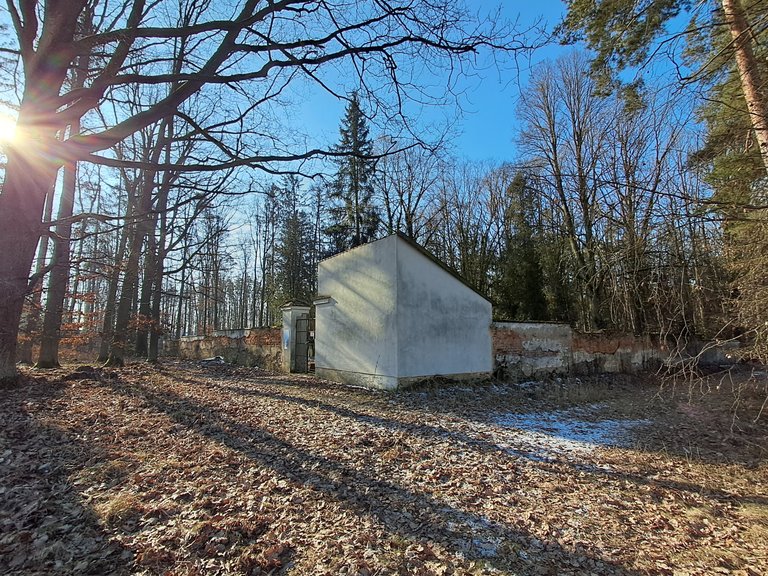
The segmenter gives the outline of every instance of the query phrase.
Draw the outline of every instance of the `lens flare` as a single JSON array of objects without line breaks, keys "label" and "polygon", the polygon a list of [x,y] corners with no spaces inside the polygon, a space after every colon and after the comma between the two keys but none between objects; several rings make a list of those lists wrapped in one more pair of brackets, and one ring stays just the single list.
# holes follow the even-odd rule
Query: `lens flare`
[{"label": "lens flare", "polygon": [[9,143],[13,142],[17,138],[16,129],[16,120],[10,116],[0,113],[0,144]]}]

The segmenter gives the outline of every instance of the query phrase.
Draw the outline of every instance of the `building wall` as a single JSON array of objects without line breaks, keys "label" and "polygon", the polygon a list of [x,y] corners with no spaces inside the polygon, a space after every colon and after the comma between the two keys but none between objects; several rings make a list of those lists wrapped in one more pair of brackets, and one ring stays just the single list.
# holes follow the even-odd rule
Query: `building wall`
[{"label": "building wall", "polygon": [[281,364],[281,330],[277,328],[255,328],[242,330],[219,331],[207,336],[196,336],[182,337],[177,344],[179,357],[184,359],[197,360],[219,356],[223,357],[229,363],[246,366],[257,366],[272,371],[279,371]]},{"label": "building wall", "polygon": [[508,379],[533,378],[554,375],[611,373],[630,373],[658,366],[667,356],[669,352],[661,343],[652,341],[648,338],[629,335],[583,334],[575,331],[567,324],[525,322],[499,322],[493,324],[493,351],[497,376]]},{"label": "building wall", "polygon": [[574,331],[571,362],[573,374],[618,373],[633,373],[659,364],[667,355],[666,349],[659,344],[652,342],[649,338],[629,335],[583,334]]},{"label": "building wall", "polygon": [[[495,322],[491,329],[494,371],[499,378],[513,380],[571,374],[630,373],[646,369],[654,369],[662,363],[672,366],[698,355],[702,363],[732,363],[738,343],[715,344],[707,342],[692,343],[690,349],[676,351],[656,340],[628,335],[584,334],[572,330],[569,325],[552,323]],[[165,341],[164,346],[165,353],[194,361],[221,355],[229,363],[259,367],[276,372],[281,370],[281,330],[277,328],[253,329],[215,332],[211,335],[184,337],[177,341]],[[336,381],[376,388],[393,389],[415,383],[421,377],[439,374],[435,371],[409,375],[364,374],[351,369],[339,370],[326,367],[318,370],[318,376]],[[437,332],[446,326],[434,325],[427,328],[416,328],[412,339],[405,338],[407,353],[401,348],[400,354],[424,354],[425,344],[439,341]],[[450,373],[452,364],[446,360],[443,375],[456,378],[482,376],[461,368],[459,372]],[[472,347],[471,337],[467,335],[465,345]],[[455,355],[467,360],[467,356],[461,352]]]},{"label": "building wall", "polygon": [[489,376],[493,367],[490,330],[492,314],[491,303],[456,278],[446,270],[432,262],[407,242],[402,241],[397,244],[398,257],[397,314],[398,338],[398,376],[404,379],[436,375],[455,376]]},{"label": "building wall", "polygon": [[364,245],[321,262],[318,267],[318,296],[330,296],[326,301],[316,301],[315,356],[316,374],[321,377],[347,383],[377,388],[392,389],[397,387],[396,267],[396,251],[393,244],[398,238],[393,236],[380,241]]},{"label": "building wall", "polygon": [[436,375],[455,377],[473,377],[490,375],[493,365],[490,334],[491,304],[426,255],[399,236],[390,236],[321,262],[318,271],[318,299],[316,303],[316,330],[315,355],[316,371],[319,376],[337,381],[377,388],[392,389],[411,384],[419,379]]}]

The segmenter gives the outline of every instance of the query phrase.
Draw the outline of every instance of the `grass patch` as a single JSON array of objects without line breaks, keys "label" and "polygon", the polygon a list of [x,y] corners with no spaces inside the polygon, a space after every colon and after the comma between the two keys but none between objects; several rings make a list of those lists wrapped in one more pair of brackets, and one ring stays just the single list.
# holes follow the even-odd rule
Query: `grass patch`
[{"label": "grass patch", "polygon": [[96,507],[96,511],[106,524],[113,527],[130,523],[137,523],[147,510],[139,498],[134,494],[122,492],[114,497],[100,504]]}]

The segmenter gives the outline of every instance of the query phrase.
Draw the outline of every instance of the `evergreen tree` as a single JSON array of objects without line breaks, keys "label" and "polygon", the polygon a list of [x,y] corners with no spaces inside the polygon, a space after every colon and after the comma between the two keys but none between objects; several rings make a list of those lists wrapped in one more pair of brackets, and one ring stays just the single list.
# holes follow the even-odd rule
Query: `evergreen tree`
[{"label": "evergreen tree", "polygon": [[281,192],[282,220],[280,227],[279,241],[276,247],[276,276],[279,297],[282,301],[295,300],[309,301],[313,295],[315,271],[313,265],[313,230],[307,213],[301,209],[300,186],[297,176],[290,176],[285,178]]},{"label": "evergreen tree", "polygon": [[340,130],[340,141],[334,150],[340,155],[337,161],[337,171],[330,194],[333,205],[330,210],[332,224],[325,230],[330,239],[332,253],[337,253],[368,242],[374,239],[379,225],[379,214],[373,198],[373,184],[376,167],[373,155],[373,145],[357,93],[352,93]]},{"label": "evergreen tree", "polygon": [[[724,262],[731,284],[731,311],[735,316],[739,332],[743,332],[751,345],[743,350],[746,356],[768,361],[768,324],[766,320],[766,303],[768,299],[768,280],[765,273],[768,250],[768,212],[764,208],[768,195],[766,151],[761,149],[758,127],[744,82],[743,69],[729,58],[734,39],[730,30],[694,22],[691,28],[698,32],[689,46],[688,56],[709,82],[705,101],[697,111],[707,130],[705,143],[692,159],[694,167],[703,169],[707,183],[712,187],[715,216],[721,220],[724,234]],[[751,51],[755,58],[753,72],[757,78],[768,79],[768,29],[764,26],[750,27]],[[743,4],[742,22],[765,22],[768,17],[768,5],[763,2]],[[768,97],[763,80],[761,93],[768,109]],[[767,116],[762,125],[768,124]]]},{"label": "evergreen tree", "polygon": [[[707,82],[707,95],[696,111],[707,128],[705,144],[692,158],[694,164],[707,172],[706,180],[712,186],[714,197],[727,220],[736,221],[742,219],[744,205],[751,202],[755,189],[755,183],[765,177],[766,173],[748,105],[743,91],[738,69],[731,57],[729,48],[733,41],[728,29],[715,26],[707,26],[707,21],[693,20],[691,27],[695,32],[689,42],[687,56],[693,66],[701,71],[701,75]],[[763,78],[768,78],[768,31],[763,27],[754,31],[757,74]],[[755,3],[745,6],[745,13],[749,21],[765,21],[768,17],[768,7],[763,3]]]},{"label": "evergreen tree", "polygon": [[515,320],[545,320],[549,318],[544,290],[544,278],[542,266],[537,248],[540,238],[537,224],[540,218],[535,205],[535,192],[528,184],[525,174],[518,172],[506,191],[511,200],[506,216],[505,234],[502,243],[499,264],[499,277],[496,285],[497,301],[497,313],[502,317]]},{"label": "evergreen tree", "polygon": [[671,37],[666,25],[683,13],[691,17],[688,40],[698,40],[698,31],[705,30],[727,37],[727,41],[705,55],[706,66],[695,71],[694,78],[707,80],[713,66],[732,66],[739,84],[764,170],[768,172],[768,95],[765,90],[764,72],[762,68],[766,10],[764,2],[743,2],[739,0],[711,0],[697,4],[689,0],[649,0],[642,2],[631,0],[570,0],[566,17],[559,27],[559,34],[566,41],[584,40],[593,52],[592,68],[604,86],[616,83],[618,71],[632,66],[645,65],[661,39]]}]

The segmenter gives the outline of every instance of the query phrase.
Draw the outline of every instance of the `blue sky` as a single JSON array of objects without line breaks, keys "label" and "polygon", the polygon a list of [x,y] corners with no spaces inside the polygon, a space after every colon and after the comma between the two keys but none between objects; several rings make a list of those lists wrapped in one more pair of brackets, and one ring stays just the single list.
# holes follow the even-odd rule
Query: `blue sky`
[{"label": "blue sky", "polygon": [[[520,70],[518,77],[500,78],[495,71],[489,70],[481,81],[476,83],[467,94],[468,102],[463,111],[461,125],[462,132],[455,141],[456,152],[459,156],[474,160],[496,160],[501,161],[514,160],[516,156],[514,140],[517,125],[516,114],[520,89],[525,86],[531,71],[538,63],[555,57],[572,48],[555,45],[551,45],[537,50],[531,55],[530,60],[524,58],[519,61]],[[510,19],[514,19],[519,12],[521,25],[533,22],[542,17],[550,29],[559,21],[565,10],[564,2],[557,0],[540,0],[533,2],[507,0],[501,3],[503,9]],[[483,4],[494,5],[494,3],[484,1]]]},{"label": "blue sky", "polygon": [[[518,72],[510,67],[501,76],[496,68],[489,67],[463,82],[457,87],[463,93],[461,110],[426,110],[423,114],[425,122],[438,121],[447,116],[452,117],[458,115],[452,131],[453,152],[456,157],[472,160],[512,161],[516,159],[514,139],[516,127],[516,108],[521,86],[525,85],[531,71],[538,63],[555,57],[570,48],[552,45],[537,50],[528,58],[521,58],[518,62]],[[310,97],[304,96],[295,109],[295,116],[288,122],[324,144],[334,144],[338,139],[338,126],[344,111],[344,104],[326,93],[315,93]],[[489,12],[500,6],[505,18],[512,21],[519,20],[519,28],[524,29],[542,19],[550,30],[560,19],[566,6],[561,0],[541,0],[534,2],[507,0],[465,0],[472,9]]]}]

